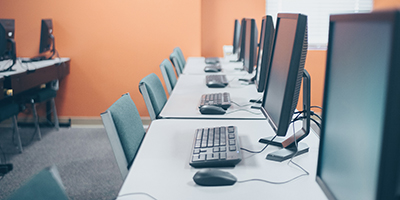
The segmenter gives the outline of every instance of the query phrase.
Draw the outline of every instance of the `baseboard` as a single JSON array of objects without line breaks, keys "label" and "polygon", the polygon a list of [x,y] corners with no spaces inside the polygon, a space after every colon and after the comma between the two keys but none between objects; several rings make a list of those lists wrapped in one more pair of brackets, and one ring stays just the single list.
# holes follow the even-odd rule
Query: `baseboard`
[{"label": "baseboard", "polygon": [[[85,126],[103,126],[103,124],[100,116],[98,117],[59,117],[59,123],[62,124],[66,124],[70,122],[68,121],[71,121],[71,125],[72,127]],[[33,117],[29,116],[31,117],[19,117],[18,119],[18,123],[32,123],[34,122]],[[8,120],[5,120],[0,123],[0,127],[11,127],[12,125],[12,120],[10,119],[6,119]],[[146,127],[151,123],[150,117],[141,117],[143,125]],[[46,123],[46,119],[44,118],[40,118],[38,123]]]}]

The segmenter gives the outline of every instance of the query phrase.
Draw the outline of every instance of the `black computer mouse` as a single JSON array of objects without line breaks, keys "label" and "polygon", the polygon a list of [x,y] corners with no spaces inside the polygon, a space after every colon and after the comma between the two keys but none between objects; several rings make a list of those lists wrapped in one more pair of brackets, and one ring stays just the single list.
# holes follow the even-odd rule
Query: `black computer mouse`
[{"label": "black computer mouse", "polygon": [[199,108],[201,114],[224,114],[226,113],[225,109],[222,108],[222,107],[210,105],[205,105]]},{"label": "black computer mouse", "polygon": [[218,169],[212,168],[210,169],[204,169],[197,172],[195,174],[193,177],[194,182],[199,185],[204,186],[223,186],[232,185],[236,183],[237,181],[236,177],[231,174],[231,173],[220,170]]},{"label": "black computer mouse", "polygon": [[208,81],[206,85],[210,88],[222,88],[226,87],[226,84],[222,83],[223,82],[210,81],[209,83]]},{"label": "black computer mouse", "polygon": [[206,66],[204,69],[205,72],[219,72],[220,70],[218,68],[211,66]]}]

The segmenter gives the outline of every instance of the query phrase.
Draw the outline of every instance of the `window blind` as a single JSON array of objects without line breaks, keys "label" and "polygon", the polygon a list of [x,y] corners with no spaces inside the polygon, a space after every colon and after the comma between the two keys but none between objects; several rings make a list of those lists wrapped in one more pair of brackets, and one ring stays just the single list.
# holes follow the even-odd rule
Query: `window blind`
[{"label": "window blind", "polygon": [[329,16],[332,14],[355,13],[362,12],[370,12],[373,7],[373,0],[266,0],[266,14],[271,15],[273,18],[276,25],[277,13],[300,13],[304,14],[308,16],[308,33],[309,49],[326,49],[328,40],[329,20]]}]

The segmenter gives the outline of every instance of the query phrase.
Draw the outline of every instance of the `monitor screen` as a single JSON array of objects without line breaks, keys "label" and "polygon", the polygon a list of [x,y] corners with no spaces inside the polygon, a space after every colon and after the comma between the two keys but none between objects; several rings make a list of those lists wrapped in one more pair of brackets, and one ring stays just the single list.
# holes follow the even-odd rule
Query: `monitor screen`
[{"label": "monitor screen", "polygon": [[269,71],[270,65],[274,34],[274,27],[272,17],[267,15],[262,18],[262,25],[261,29],[259,46],[258,53],[255,84],[258,92],[263,92],[264,90]]},{"label": "monitor screen", "polygon": [[317,172],[317,181],[330,199],[395,199],[398,186],[397,182],[399,177],[399,150],[400,142],[397,116],[400,110],[397,104],[400,102],[399,81],[400,27],[399,12],[334,15],[330,17],[330,25],[323,108],[323,117]]},{"label": "monitor screen", "polygon": [[52,49],[52,45],[54,45],[53,29],[52,20],[50,19],[43,19],[41,23],[41,31],[40,42],[39,53],[43,53],[48,51]]},{"label": "monitor screen", "polygon": [[13,19],[0,19],[0,61],[3,60],[12,59],[13,55],[13,46],[15,31],[15,20]]},{"label": "monitor screen", "polygon": [[239,43],[239,39],[240,35],[241,26],[238,20],[236,19],[235,18],[234,27],[233,44],[233,52],[231,53],[235,54],[237,51]]},{"label": "monitor screen", "polygon": [[244,17],[241,22],[241,24],[239,40],[237,51],[237,55],[238,61],[242,61],[242,60],[244,56],[244,48],[245,48],[244,44],[246,28],[246,20]]},{"label": "monitor screen", "polygon": [[269,75],[263,97],[261,110],[278,136],[285,136],[289,125],[292,119],[293,114],[296,107],[300,89],[304,66],[307,49],[307,16],[300,14],[278,14],[276,29],[275,38]]},{"label": "monitor screen", "polygon": [[256,55],[258,43],[257,42],[258,36],[258,32],[256,24],[254,19],[246,19],[246,23],[245,44],[244,54],[243,63],[244,68],[248,73],[252,73],[254,68],[254,65],[256,65],[256,61],[257,55]]}]

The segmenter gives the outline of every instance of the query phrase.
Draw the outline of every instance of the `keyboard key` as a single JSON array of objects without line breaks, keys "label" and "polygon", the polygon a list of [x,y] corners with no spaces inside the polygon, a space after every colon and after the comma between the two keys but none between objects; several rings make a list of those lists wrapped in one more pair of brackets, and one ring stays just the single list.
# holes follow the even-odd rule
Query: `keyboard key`
[{"label": "keyboard key", "polygon": [[200,149],[194,149],[193,154],[199,154],[200,153]]},{"label": "keyboard key", "polygon": [[226,153],[225,152],[221,152],[220,154],[220,158],[221,160],[226,159]]},{"label": "keyboard key", "polygon": [[236,146],[229,146],[229,150],[232,151],[236,151]]},{"label": "keyboard key", "polygon": [[225,152],[226,150],[226,146],[221,146],[220,148],[220,152]]},{"label": "keyboard key", "polygon": [[219,147],[214,147],[213,150],[213,152],[219,152]]},{"label": "keyboard key", "polygon": [[235,140],[234,139],[230,139],[229,141],[229,145],[235,145]]}]

